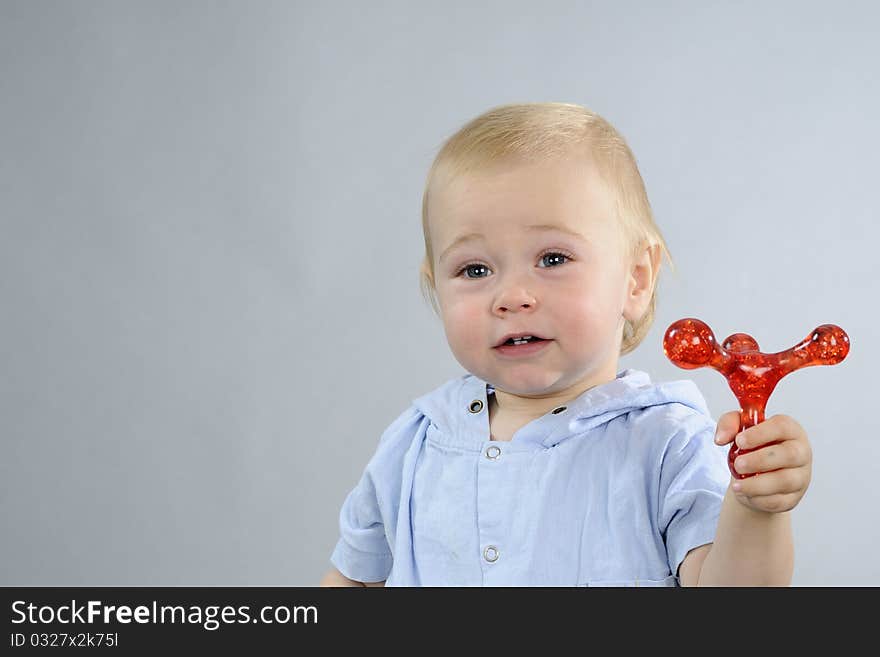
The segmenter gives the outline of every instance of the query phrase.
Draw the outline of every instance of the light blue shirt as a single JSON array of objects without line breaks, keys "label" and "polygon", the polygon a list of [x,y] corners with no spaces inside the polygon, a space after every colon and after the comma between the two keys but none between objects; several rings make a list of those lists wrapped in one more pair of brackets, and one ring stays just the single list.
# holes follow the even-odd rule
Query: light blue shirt
[{"label": "light blue shirt", "polygon": [[471,374],[463,375],[418,398],[385,431],[359,482],[344,501],[340,515],[340,536],[330,560],[346,577],[363,582],[386,581],[386,586],[677,586],[678,567],[689,550],[713,542],[721,503],[730,478],[725,448],[714,444],[715,425],[702,395],[690,380],[653,384],[646,373],[631,369],[519,428],[510,441],[490,441],[487,399],[495,388]]}]

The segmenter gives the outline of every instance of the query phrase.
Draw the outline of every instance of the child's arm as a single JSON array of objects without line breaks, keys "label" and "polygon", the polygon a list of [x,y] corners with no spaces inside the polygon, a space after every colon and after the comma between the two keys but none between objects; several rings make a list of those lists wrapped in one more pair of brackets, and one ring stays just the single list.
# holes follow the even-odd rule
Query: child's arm
[{"label": "child's arm", "polygon": [[782,512],[777,513],[751,510],[737,500],[732,488],[728,489],[723,501],[715,539],[705,556],[700,570],[696,573],[697,581],[685,582],[686,559],[682,564],[682,585],[719,586],[790,586],[792,577],[794,554],[790,514]]},{"label": "child's arm", "polygon": [[386,581],[377,582],[373,583],[369,582],[365,583],[350,579],[343,575],[339,570],[334,567],[323,576],[319,586],[324,587],[384,587]]},{"label": "child's arm", "polygon": [[[740,448],[756,450],[738,458],[734,466],[740,474],[759,473],[755,476],[732,480],[723,500],[714,543],[703,553],[689,553],[681,567],[682,584],[698,584],[702,586],[790,586],[792,577],[794,554],[790,512],[805,494],[811,478],[812,453],[805,431],[798,423],[788,416],[777,415],[740,433],[740,414],[735,410],[719,418],[716,442],[723,445],[736,440]],[[693,582],[694,565],[700,557],[705,557],[698,571],[698,582]],[[692,554],[696,557],[687,569],[686,563]]]}]

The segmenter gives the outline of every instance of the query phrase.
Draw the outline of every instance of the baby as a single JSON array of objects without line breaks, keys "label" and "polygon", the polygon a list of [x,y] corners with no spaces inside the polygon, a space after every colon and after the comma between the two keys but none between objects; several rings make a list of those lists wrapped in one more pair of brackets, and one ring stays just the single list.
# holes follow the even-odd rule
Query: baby
[{"label": "baby", "polygon": [[[445,142],[428,173],[422,211],[426,253],[421,272],[423,289],[442,320],[450,349],[467,373],[416,399],[385,431],[362,476],[341,507],[339,537],[321,585],[470,586],[563,586],[790,585],[794,565],[790,513],[809,485],[812,456],[806,433],[796,421],[782,414],[741,432],[739,410],[723,414],[715,426],[702,395],[691,381],[655,383],[639,370],[618,371],[618,359],[641,343],[653,322],[657,276],[666,246],[654,220],[636,160],[621,135],[604,119],[581,106],[557,102],[499,106],[472,120]],[[724,446],[734,441],[749,451],[734,463],[739,474],[759,474],[741,479],[730,478]]]}]

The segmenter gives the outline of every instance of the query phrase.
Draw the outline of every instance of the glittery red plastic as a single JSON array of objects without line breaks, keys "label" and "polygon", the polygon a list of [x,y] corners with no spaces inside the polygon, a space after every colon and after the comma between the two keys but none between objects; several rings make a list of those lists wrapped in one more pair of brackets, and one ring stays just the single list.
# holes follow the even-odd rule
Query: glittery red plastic
[{"label": "glittery red plastic", "polygon": [[[805,339],[789,350],[771,354],[761,353],[755,339],[743,332],[730,335],[719,347],[711,328],[699,319],[687,318],[674,322],[667,330],[663,340],[664,352],[671,362],[684,369],[693,369],[706,366],[714,368],[724,376],[741,406],[741,431],[764,421],[766,404],[777,383],[786,375],[800,368],[815,365],[835,365],[847,356],[850,346],[848,335],[839,326],[827,324],[818,327]],[[739,455],[755,450],[740,450],[734,440],[728,454],[728,465],[735,479],[743,479],[754,474],[740,475],[734,468],[734,461]]]}]

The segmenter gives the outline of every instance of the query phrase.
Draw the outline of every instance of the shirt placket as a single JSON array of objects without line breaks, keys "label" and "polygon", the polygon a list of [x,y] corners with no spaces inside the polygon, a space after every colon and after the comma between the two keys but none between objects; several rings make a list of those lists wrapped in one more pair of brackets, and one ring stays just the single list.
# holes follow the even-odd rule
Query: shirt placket
[{"label": "shirt placket", "polygon": [[463,405],[466,410],[468,431],[480,437],[480,452],[477,458],[476,479],[477,521],[479,556],[484,586],[497,586],[514,581],[519,554],[529,546],[514,545],[511,513],[517,513],[510,506],[513,492],[510,488],[514,482],[521,481],[517,468],[528,467],[526,453],[541,446],[543,441],[550,435],[559,431],[563,425],[566,406],[559,406],[537,421],[516,433],[516,441],[491,441],[488,420],[488,396],[486,390],[473,389]]},{"label": "shirt placket", "polygon": [[505,494],[506,486],[510,479],[510,468],[515,466],[510,458],[505,458],[506,444],[488,441],[483,446],[477,468],[477,513],[480,561],[484,585],[491,586],[498,585],[505,581],[515,546],[511,544],[510,537],[509,500]]}]

